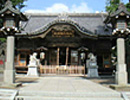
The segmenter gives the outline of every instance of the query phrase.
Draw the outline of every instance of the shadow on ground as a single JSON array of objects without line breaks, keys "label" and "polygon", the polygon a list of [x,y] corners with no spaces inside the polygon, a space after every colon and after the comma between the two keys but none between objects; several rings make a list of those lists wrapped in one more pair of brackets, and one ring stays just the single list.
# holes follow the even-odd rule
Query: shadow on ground
[{"label": "shadow on ground", "polygon": [[83,79],[87,79],[93,82],[100,84],[104,86],[109,87],[109,85],[116,83],[115,82],[115,80],[113,76],[100,76],[100,78],[92,78],[84,77],[80,77]]},{"label": "shadow on ground", "polygon": [[19,77],[21,78],[16,78],[16,82],[21,83],[38,83],[38,78],[31,78]]}]

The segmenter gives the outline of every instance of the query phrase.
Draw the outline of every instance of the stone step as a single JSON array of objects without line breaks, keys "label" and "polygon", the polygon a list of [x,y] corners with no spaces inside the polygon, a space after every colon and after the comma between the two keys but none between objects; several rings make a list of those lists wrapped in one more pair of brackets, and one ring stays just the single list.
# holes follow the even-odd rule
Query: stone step
[{"label": "stone step", "polygon": [[122,92],[122,97],[123,95],[124,100],[130,100],[130,92]]},{"label": "stone step", "polygon": [[40,91],[19,91],[19,94],[16,98],[16,100],[123,100],[123,98],[122,98],[120,93],[116,92],[111,92],[113,93],[109,92],[85,92],[87,93],[83,92],[85,93],[75,92],[58,92],[52,91],[54,92]]},{"label": "stone step", "polygon": [[111,97],[109,98],[105,97],[107,98],[103,97],[104,98],[98,97],[51,97],[37,96],[17,96],[15,100],[125,100],[121,98],[113,98]]},{"label": "stone step", "polygon": [[4,89],[0,89],[0,100],[14,100],[16,95],[17,95],[17,90]]},{"label": "stone step", "polygon": [[101,98],[106,97],[120,98],[121,96],[121,94],[117,92],[113,92],[115,93],[112,92],[113,93],[110,92],[97,92],[99,93],[95,92],[85,92],[87,93],[83,92],[85,93],[75,92],[54,92],[56,91],[52,92],[40,91],[19,91],[19,96],[38,96],[53,97],[103,97]]}]

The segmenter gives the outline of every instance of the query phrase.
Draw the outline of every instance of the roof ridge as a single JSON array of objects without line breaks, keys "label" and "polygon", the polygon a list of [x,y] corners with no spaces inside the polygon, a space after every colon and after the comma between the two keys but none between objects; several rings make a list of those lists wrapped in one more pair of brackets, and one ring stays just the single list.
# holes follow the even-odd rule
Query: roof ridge
[{"label": "roof ridge", "polygon": [[[98,13],[65,13],[66,15],[71,16],[89,16],[87,15],[92,16],[100,16],[101,14],[106,15],[108,15],[108,13],[102,12]],[[58,16],[62,14],[64,13],[39,13],[33,12],[35,13],[29,13],[25,12],[25,15],[40,16]]]}]

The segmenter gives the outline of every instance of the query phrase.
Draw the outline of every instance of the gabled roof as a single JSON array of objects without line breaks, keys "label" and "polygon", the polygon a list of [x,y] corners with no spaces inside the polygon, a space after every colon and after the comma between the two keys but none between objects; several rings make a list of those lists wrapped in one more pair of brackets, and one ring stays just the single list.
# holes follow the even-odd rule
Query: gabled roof
[{"label": "gabled roof", "polygon": [[124,13],[126,17],[127,16],[130,16],[130,12],[127,11],[127,9],[123,3],[120,3],[120,4],[117,10],[111,14],[108,15],[104,21],[104,23],[108,24],[109,23],[113,20],[111,19],[115,19],[116,16],[124,16],[124,15],[121,15],[121,13]]},{"label": "gabled roof", "polygon": [[116,11],[109,16],[112,17],[113,17],[118,15],[123,12],[127,15],[130,15],[130,14],[127,10],[124,4],[122,3],[120,3],[120,4],[117,11]]},{"label": "gabled roof", "polygon": [[14,13],[19,15],[20,13],[20,11],[14,7],[13,6],[11,1],[10,0],[6,0],[8,1],[6,2],[4,8],[0,11],[0,15],[1,14],[7,11],[8,10],[12,11]]},{"label": "gabled roof", "polygon": [[83,46],[79,48],[78,51],[88,51],[89,49]]},{"label": "gabled roof", "polygon": [[105,31],[105,26],[103,22],[104,17],[108,15],[105,13],[66,13],[66,15],[62,15],[57,13],[49,14],[45,13],[41,14],[35,13],[26,13],[26,14],[29,18],[28,22],[21,22],[21,26],[24,30],[23,29],[22,34],[27,34],[31,35],[34,34],[38,34],[42,32],[45,32],[47,29],[56,24],[61,24],[61,23],[65,24],[69,24],[74,26],[75,27],[81,32],[87,35],[87,34],[92,35],[111,35],[111,29],[108,29],[108,31]]},{"label": "gabled roof", "polygon": [[15,14],[19,15],[20,19],[24,21],[27,21],[27,19],[25,15],[22,14],[24,13],[22,13],[16,8],[15,8],[10,0],[6,0],[8,1],[6,2],[4,7],[0,12],[0,14],[4,14],[5,12],[9,10],[10,11]]}]

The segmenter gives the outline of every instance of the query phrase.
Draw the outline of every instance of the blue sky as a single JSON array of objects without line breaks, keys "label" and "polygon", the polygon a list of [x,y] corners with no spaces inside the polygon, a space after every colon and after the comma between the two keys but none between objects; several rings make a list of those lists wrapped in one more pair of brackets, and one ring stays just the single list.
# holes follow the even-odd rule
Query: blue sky
[{"label": "blue sky", "polygon": [[[105,10],[106,0],[29,0],[26,2],[24,3],[28,6],[24,8],[23,11],[32,13],[33,12],[43,13],[43,12],[47,13],[46,12],[50,13],[61,12],[82,12],[80,13],[85,12],[92,13],[104,11],[105,13]],[[126,3],[127,2],[130,0],[121,0]]]}]

